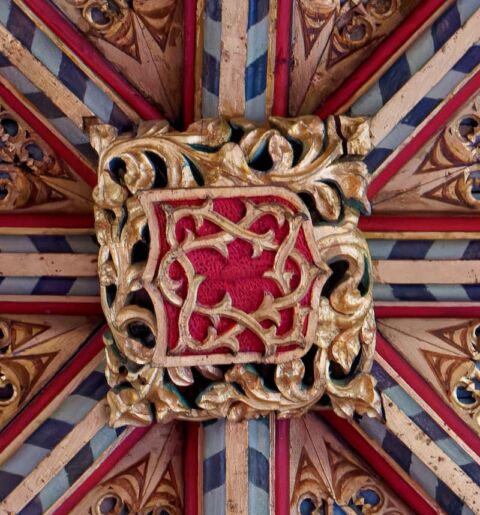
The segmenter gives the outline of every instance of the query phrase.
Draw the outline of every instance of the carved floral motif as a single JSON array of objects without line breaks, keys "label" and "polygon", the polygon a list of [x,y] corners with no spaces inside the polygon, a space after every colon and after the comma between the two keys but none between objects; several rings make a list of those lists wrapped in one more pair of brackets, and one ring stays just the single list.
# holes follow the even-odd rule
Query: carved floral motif
[{"label": "carved floral motif", "polygon": [[49,178],[69,177],[51,149],[33,133],[13,114],[0,106],[0,211],[11,210],[42,204],[63,198],[62,194],[50,185]]},{"label": "carved floral motif", "polygon": [[[118,135],[111,126],[97,125],[91,129],[91,142],[100,154],[98,187],[94,191],[97,236],[100,243],[99,266],[102,306],[112,333],[106,341],[107,378],[112,390],[108,393],[112,425],[147,424],[153,420],[226,418],[241,419],[276,411],[282,416],[300,415],[327,396],[338,414],[378,413],[380,402],[370,373],[375,336],[368,247],[356,228],[359,213],[370,211],[366,193],[368,174],[365,165],[352,157],[365,154],[370,148],[368,124],[362,119],[331,117],[324,122],[314,115],[296,119],[271,118],[266,126],[258,127],[244,120],[209,119],[192,124],[185,133],[170,132],[166,122],[142,124],[136,135]],[[195,246],[230,258],[232,240],[241,240],[251,247],[250,261],[269,252],[276,253],[271,277],[282,292],[270,298],[265,290],[264,305],[242,313],[224,292],[207,314],[195,294],[202,279],[191,267],[184,254],[190,256]],[[316,321],[312,332],[295,331],[309,336],[293,359],[282,360],[278,347],[291,341],[279,341],[272,346],[282,302],[302,318],[302,297],[318,280],[318,302],[309,322]],[[164,355],[166,333],[175,329],[171,316],[166,324],[161,314],[165,304],[159,293],[189,316],[176,325],[182,336],[178,350],[171,346]],[[266,324],[262,347],[256,352],[240,347],[240,336],[255,319]],[[295,245],[298,224],[307,223],[318,261],[299,258]],[[237,224],[213,206],[220,200],[230,201],[245,198]],[[209,319],[211,324],[204,338],[193,340],[191,319],[195,310]],[[281,240],[256,227],[266,213],[278,228],[287,227],[289,236]],[[155,260],[153,250],[166,232],[169,249]],[[291,268],[301,279],[289,283],[285,271],[287,253]],[[167,222],[161,232],[153,220],[162,209]],[[183,236],[179,236],[177,222],[184,219],[191,224]],[[171,267],[180,260],[184,271],[175,278]],[[181,198],[188,203],[183,210],[171,203]],[[200,234],[204,226],[211,228],[211,234]],[[281,209],[282,202],[299,208]],[[221,347],[227,358],[216,355]],[[197,206],[188,204],[192,198],[197,198]],[[288,253],[281,250],[284,244],[290,248]],[[270,196],[275,202],[261,200]]]}]

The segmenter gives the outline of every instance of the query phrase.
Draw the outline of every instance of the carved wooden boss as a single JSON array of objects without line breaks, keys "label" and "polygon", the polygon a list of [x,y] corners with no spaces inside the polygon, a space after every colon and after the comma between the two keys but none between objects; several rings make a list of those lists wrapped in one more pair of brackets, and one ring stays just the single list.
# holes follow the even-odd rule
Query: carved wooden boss
[{"label": "carved wooden boss", "polygon": [[228,418],[236,420],[276,412],[281,416],[292,416],[330,405],[341,415],[379,412],[380,401],[369,373],[374,353],[375,327],[372,303],[371,263],[367,245],[357,228],[358,214],[370,211],[366,195],[369,174],[360,159],[370,148],[368,122],[359,118],[306,116],[294,119],[272,118],[261,128],[244,120],[207,119],[192,124],[185,133],[170,132],[166,121],[141,125],[136,134],[118,135],[112,126],[94,125],[90,138],[100,157],[98,185],[94,192],[97,236],[100,244],[99,269],[102,304],[111,332],[106,338],[107,370],[112,425],[147,424],[154,420]]}]

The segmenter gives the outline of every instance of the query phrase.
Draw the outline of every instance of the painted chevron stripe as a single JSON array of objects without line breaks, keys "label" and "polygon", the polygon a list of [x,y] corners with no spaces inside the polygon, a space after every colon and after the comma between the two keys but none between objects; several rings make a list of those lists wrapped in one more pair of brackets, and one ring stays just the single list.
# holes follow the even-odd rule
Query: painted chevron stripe
[{"label": "painted chevron stripe", "polygon": [[202,63],[202,117],[209,117],[218,115],[219,88],[220,70],[221,40],[221,5],[220,0],[205,0],[204,25],[203,58]]},{"label": "painted chevron stripe", "polygon": [[266,515],[270,514],[269,503],[269,466],[270,444],[270,425],[268,417],[257,420],[250,420],[248,423],[248,476],[249,514]]},{"label": "painted chevron stripe", "polygon": [[258,121],[263,121],[265,117],[267,76],[268,58],[269,32],[269,0],[249,0],[248,22],[247,33],[247,57],[245,73],[245,116],[250,119]]},{"label": "painted chevron stripe", "polygon": [[95,236],[83,235],[72,235],[68,236],[58,235],[0,235],[0,251],[12,253],[74,253],[97,254],[99,248]]},{"label": "painted chevron stripe", "polygon": [[225,502],[226,494],[225,490],[226,468],[225,435],[225,420],[217,420],[203,423],[204,436],[203,487],[203,502],[204,512],[213,515],[224,515],[225,511]]},{"label": "painted chevron stripe", "polygon": [[94,407],[106,394],[108,387],[104,374],[105,365],[103,361],[63,402],[58,409],[29,436],[13,456],[0,465],[0,500],[4,499],[35,467],[50,451],[58,445],[63,438],[67,436],[70,432]]},{"label": "painted chevron stripe", "polygon": [[452,285],[430,284],[374,284],[373,289],[373,296],[375,301],[420,301],[424,302],[433,301],[457,302],[468,301],[480,301],[480,285],[476,284],[464,284]]},{"label": "painted chevron stripe", "polygon": [[430,28],[421,35],[392,65],[372,87],[354,103],[351,109],[352,114],[359,115],[373,115],[421,68],[425,65],[428,61],[480,7],[480,0],[458,0],[437,19]]},{"label": "painted chevron stripe", "polygon": [[433,111],[451,91],[462,82],[462,81],[480,62],[480,45],[474,45],[455,65],[429,92],[401,121],[366,157],[364,160],[370,172],[375,171],[394,150],[404,141],[410,136],[418,125],[433,112]]},{"label": "painted chevron stripe", "polygon": [[96,163],[97,159],[97,154],[90,145],[87,136],[59,109],[55,106],[51,100],[14,66],[10,62],[6,57],[0,54],[0,75],[16,88],[38,111],[41,115],[49,121],[58,131],[63,136],[86,158],[92,163]]},{"label": "painted chevron stripe", "polygon": [[48,482],[42,490],[39,495],[35,496],[18,515],[40,515],[46,512],[82,475],[85,471],[89,469],[100,456],[111,444],[115,442],[120,435],[125,429],[125,427],[113,429],[108,426],[103,426],[95,435],[65,466],[65,467]]},{"label": "painted chevron stripe", "polygon": [[83,277],[79,278],[73,277],[0,277],[0,295],[55,295],[78,296],[99,296],[99,289],[98,278],[94,277]]},{"label": "painted chevron stripe", "polygon": [[480,259],[480,240],[403,240],[369,239],[368,244],[372,258],[375,260],[476,260]]},{"label": "painted chevron stripe", "polygon": [[[464,515],[473,513],[468,506],[411,451],[386,425],[379,421],[365,416],[355,418],[364,432],[374,440],[398,465],[423,487],[428,494],[448,513],[456,513]],[[476,484],[480,484],[480,467],[458,445],[396,382],[378,363],[374,363],[372,372],[377,381],[377,387],[382,393],[394,402],[403,413],[444,453]]]},{"label": "painted chevron stripe", "polygon": [[110,98],[92,81],[84,73],[61,49],[54,44],[52,40],[35,25],[22,10],[10,0],[1,0],[0,21],[22,44],[29,51],[56,76],[59,80],[102,120],[120,128],[130,126],[130,120]]}]

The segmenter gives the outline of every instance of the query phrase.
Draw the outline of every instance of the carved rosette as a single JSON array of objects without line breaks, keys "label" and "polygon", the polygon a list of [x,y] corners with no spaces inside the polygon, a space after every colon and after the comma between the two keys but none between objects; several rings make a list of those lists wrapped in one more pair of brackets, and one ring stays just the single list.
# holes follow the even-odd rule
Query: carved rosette
[{"label": "carved rosette", "polygon": [[242,120],[206,119],[193,124],[183,133],[170,131],[167,122],[144,123],[135,134],[118,135],[112,126],[96,125],[91,128],[91,142],[100,155],[98,185],[94,192],[96,229],[100,245],[99,266],[102,306],[112,333],[106,338],[107,371],[112,425],[147,424],[154,420],[227,418],[239,420],[275,412],[284,417],[300,415],[311,409],[331,405],[340,416],[380,412],[380,402],[370,370],[374,354],[375,330],[372,301],[371,261],[366,243],[357,229],[358,216],[370,212],[366,192],[369,173],[358,157],[370,151],[369,124],[361,118],[307,116],[294,119],[271,118],[264,127]]}]

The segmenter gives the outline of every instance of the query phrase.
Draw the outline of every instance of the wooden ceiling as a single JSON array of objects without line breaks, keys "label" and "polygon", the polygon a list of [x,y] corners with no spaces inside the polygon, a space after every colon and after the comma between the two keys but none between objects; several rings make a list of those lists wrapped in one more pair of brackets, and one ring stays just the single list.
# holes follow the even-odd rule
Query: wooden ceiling
[{"label": "wooden ceiling", "polygon": [[[308,477],[340,505],[366,506],[345,487],[332,491],[347,469],[367,491],[380,476],[377,487],[387,501],[380,513],[480,513],[479,377],[480,273],[480,79],[480,0],[244,0],[0,0],[0,425],[0,512],[5,513],[104,513],[97,503],[123,488],[132,512],[142,513],[164,501],[171,513],[198,513],[197,484],[203,470],[203,507],[206,514],[231,494],[233,476],[224,452],[232,438],[222,421],[203,427],[108,428],[102,337],[105,327],[99,301],[91,192],[96,183],[96,154],[88,142],[87,127],[96,118],[126,132],[141,121],[165,118],[179,130],[204,116],[243,116],[261,122],[269,115],[294,116],[301,114],[370,116],[374,148],[364,160],[373,176],[368,194],[373,213],[359,222],[369,243],[375,270],[374,294],[379,339],[374,369],[384,408],[383,422],[359,416],[345,422],[328,411],[290,424],[291,446],[273,435],[274,421],[251,423],[250,432],[265,436],[243,442],[265,458],[257,458],[270,482],[248,477],[250,497],[266,508],[276,496],[275,514],[288,513],[303,480]],[[187,448],[185,462],[180,459],[180,448]],[[263,509],[250,506],[250,513],[264,513]]]}]

